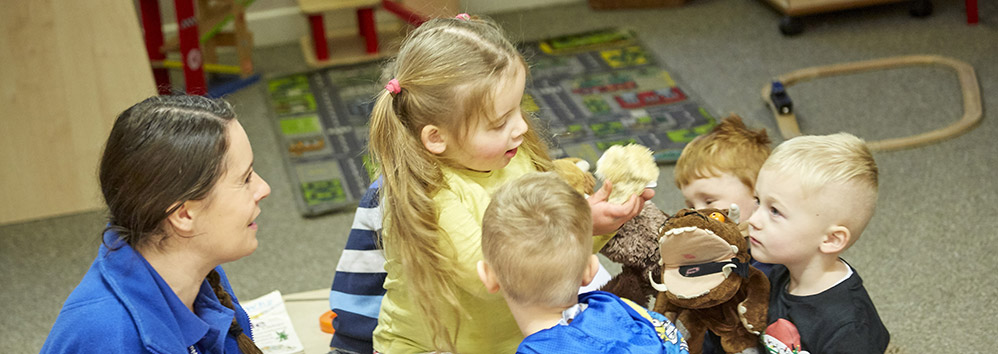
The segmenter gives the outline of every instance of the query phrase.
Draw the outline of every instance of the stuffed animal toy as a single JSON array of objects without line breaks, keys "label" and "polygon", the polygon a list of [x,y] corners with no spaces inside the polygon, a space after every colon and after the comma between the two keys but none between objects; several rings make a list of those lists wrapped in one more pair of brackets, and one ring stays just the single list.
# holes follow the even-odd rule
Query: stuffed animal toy
[{"label": "stuffed animal toy", "polygon": [[[568,183],[572,187],[577,191],[587,197],[594,193],[596,180],[592,173],[589,172],[590,166],[587,161],[576,158],[561,158],[553,161],[553,171]],[[603,235],[594,237],[593,252],[595,253],[601,250],[613,234]]]},{"label": "stuffed animal toy", "polygon": [[763,272],[749,266],[749,256],[746,239],[740,234],[738,227],[738,207],[733,205],[729,213],[719,209],[681,210],[671,217],[660,230],[659,245],[662,263],[661,284],[652,279],[652,286],[659,290],[654,310],[676,319],[688,332],[687,341],[693,354],[701,353],[705,332],[709,329],[720,337],[722,349],[727,353],[740,353],[759,344],[760,333],[766,328],[770,284]]},{"label": "stuffed animal toy", "polygon": [[590,166],[587,161],[577,158],[563,158],[552,161],[553,165],[553,170],[557,175],[563,179],[578,192],[586,196],[593,195],[596,181],[594,176],[589,172]]},{"label": "stuffed animal toy", "polygon": [[[645,279],[649,271],[658,273],[658,229],[668,217],[651,202],[647,201],[641,213],[624,224],[613,237],[606,241],[598,250],[612,261],[622,265],[621,271],[600,289],[630,300],[646,308],[651,297],[656,292]],[[597,162],[596,176],[612,182],[613,188],[608,199],[609,203],[621,204],[644,189],[654,187],[660,172],[651,150],[644,146],[636,144],[627,145],[614,145],[607,149]]]},{"label": "stuffed animal toy", "polygon": [[[658,230],[668,217],[649,201],[645,205],[641,213],[623,225],[615,235],[598,236],[594,243],[594,252],[600,252],[612,261],[622,265],[622,270],[600,289],[628,299],[646,308],[651,298],[657,291],[645,280],[649,271],[659,274]],[[632,144],[625,146],[611,146],[598,161],[597,174],[614,184],[609,201],[620,204],[641,191],[657,180],[659,170],[654,160],[652,151],[644,146]],[[553,161],[554,171],[578,191],[586,195],[593,194],[595,187],[595,178],[589,172],[589,164],[584,160],[573,158],[565,158]]]},{"label": "stuffed animal toy", "polygon": [[[605,180],[612,182],[613,188],[607,202],[618,204],[624,203],[632,196],[641,193],[644,188],[654,188],[659,173],[659,169],[655,162],[652,151],[646,147],[636,144],[630,144],[625,146],[615,145],[608,148],[597,162],[596,175]],[[589,172],[589,164],[584,160],[573,158],[564,158],[553,161],[554,171],[578,191],[588,197],[595,191],[595,178]],[[600,252],[615,234],[599,235],[594,240],[594,252]],[[638,303],[647,302],[643,299],[631,299]],[[639,255],[634,259],[641,259],[646,256]]]},{"label": "stuffed animal toy", "polygon": [[634,144],[614,145],[607,149],[597,162],[596,177],[612,182],[613,189],[608,199],[609,203],[622,204],[633,195],[641,193],[643,189],[653,187],[650,183],[656,182],[659,174],[659,169],[654,160],[653,152],[645,146]]},{"label": "stuffed animal toy", "polygon": [[[645,280],[649,271],[659,275],[658,229],[665,222],[667,215],[658,209],[652,202],[648,201],[640,214],[624,224],[616,234],[597,237],[594,243],[594,252],[600,252],[612,261],[622,265],[622,270],[600,289],[631,300],[646,308],[651,298],[657,291]],[[607,149],[597,163],[596,175],[613,183],[613,189],[608,199],[611,203],[621,204],[632,196],[640,193],[644,188],[653,187],[658,177],[659,171],[651,150],[641,145],[632,144],[624,146],[615,145]],[[564,158],[553,161],[554,171],[576,190],[585,195],[591,195],[595,189],[595,179],[589,171],[590,165],[584,160],[573,158]]]},{"label": "stuffed animal toy", "polygon": [[647,308],[651,298],[657,291],[647,280],[649,272],[654,277],[658,277],[661,271],[659,264],[660,258],[658,239],[659,230],[666,222],[668,215],[663,212],[651,201],[646,201],[641,213],[625,223],[600,251],[605,256],[610,260],[621,265],[621,272],[612,278],[607,284],[603,285],[600,289],[628,299],[641,306]]}]

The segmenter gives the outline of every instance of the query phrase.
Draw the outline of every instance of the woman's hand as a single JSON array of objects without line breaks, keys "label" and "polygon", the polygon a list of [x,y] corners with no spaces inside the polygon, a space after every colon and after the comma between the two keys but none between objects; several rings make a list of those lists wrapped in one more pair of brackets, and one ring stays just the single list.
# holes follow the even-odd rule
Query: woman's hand
[{"label": "woman's hand", "polygon": [[615,231],[632,218],[640,213],[644,205],[644,202],[651,199],[654,195],[654,190],[646,188],[640,195],[631,196],[627,201],[620,205],[609,203],[607,200],[612,190],[611,182],[605,181],[601,188],[588,198],[591,209],[593,221],[593,235],[604,235]]}]

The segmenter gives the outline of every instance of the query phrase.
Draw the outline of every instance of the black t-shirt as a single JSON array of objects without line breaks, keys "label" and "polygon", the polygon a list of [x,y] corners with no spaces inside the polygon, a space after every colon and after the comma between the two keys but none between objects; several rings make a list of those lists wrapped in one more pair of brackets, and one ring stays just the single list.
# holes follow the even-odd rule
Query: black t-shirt
[{"label": "black t-shirt", "polygon": [[770,273],[771,289],[767,323],[771,324],[780,318],[786,319],[796,326],[800,335],[802,349],[815,354],[831,354],[884,353],[890,340],[890,334],[883,324],[871,299],[863,286],[861,276],[849,265],[853,272],[847,279],[827,290],[816,295],[804,296],[789,295],[787,289],[790,279],[789,271],[782,265],[774,265]]}]

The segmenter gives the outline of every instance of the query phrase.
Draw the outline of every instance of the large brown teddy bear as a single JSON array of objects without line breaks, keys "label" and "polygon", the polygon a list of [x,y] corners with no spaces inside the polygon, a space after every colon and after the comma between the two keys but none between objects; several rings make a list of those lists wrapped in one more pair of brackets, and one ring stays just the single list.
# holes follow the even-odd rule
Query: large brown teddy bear
[{"label": "large brown teddy bear", "polygon": [[688,332],[686,339],[692,354],[701,354],[705,332],[709,329],[720,337],[723,350],[727,353],[739,353],[749,348],[755,348],[766,325],[770,285],[764,273],[749,266],[749,257],[747,242],[738,230],[738,208],[733,205],[730,215],[719,209],[681,210],[669,219],[661,229],[659,242],[662,264],[661,284],[652,283],[660,292],[656,299],[654,310],[676,319]]}]

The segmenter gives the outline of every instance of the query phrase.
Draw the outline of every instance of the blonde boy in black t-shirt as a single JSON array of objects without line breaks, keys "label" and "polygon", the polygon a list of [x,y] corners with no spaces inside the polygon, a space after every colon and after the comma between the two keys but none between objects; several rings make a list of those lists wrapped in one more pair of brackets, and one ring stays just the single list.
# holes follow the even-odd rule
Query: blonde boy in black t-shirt
[{"label": "blonde boy in black t-shirt", "polygon": [[770,275],[771,287],[768,319],[770,324],[781,318],[788,320],[799,330],[802,349],[816,354],[849,353],[881,353],[886,350],[890,337],[864,287],[858,272],[838,256],[856,242],[873,215],[877,198],[878,169],[870,151],[862,140],[845,133],[823,136],[802,136],[791,139],[777,146],[760,170],[755,188],[758,207],[748,220],[752,254],[758,261],[776,264]]}]

